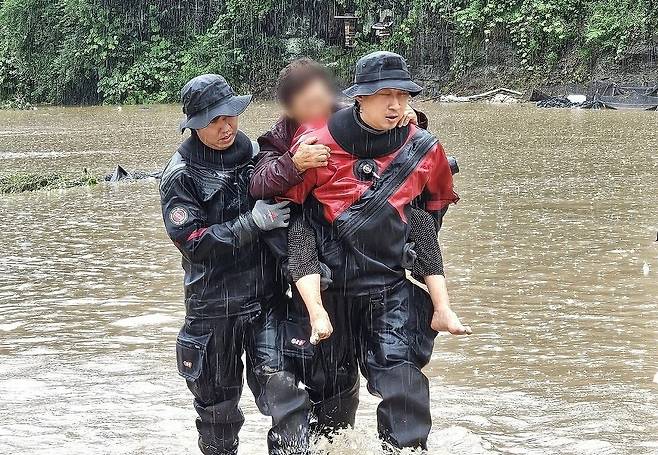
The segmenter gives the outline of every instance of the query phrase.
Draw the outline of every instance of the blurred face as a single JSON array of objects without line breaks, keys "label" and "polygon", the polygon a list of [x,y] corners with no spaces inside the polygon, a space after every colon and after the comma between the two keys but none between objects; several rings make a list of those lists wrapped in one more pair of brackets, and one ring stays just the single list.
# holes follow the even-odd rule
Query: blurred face
[{"label": "blurred face", "polygon": [[390,130],[394,128],[402,118],[408,105],[410,96],[408,92],[395,89],[382,89],[372,95],[362,96],[357,96],[356,98],[360,105],[360,112],[361,118],[366,124],[375,129],[382,130]]},{"label": "blurred face", "polygon": [[234,142],[238,129],[238,117],[221,116],[214,119],[207,127],[196,130],[200,140],[208,147],[218,150],[224,150],[230,147]]},{"label": "blurred face", "polygon": [[308,83],[291,98],[290,105],[286,107],[286,115],[299,123],[304,123],[327,119],[332,113],[335,101],[333,92],[324,80],[320,79],[314,79]]}]

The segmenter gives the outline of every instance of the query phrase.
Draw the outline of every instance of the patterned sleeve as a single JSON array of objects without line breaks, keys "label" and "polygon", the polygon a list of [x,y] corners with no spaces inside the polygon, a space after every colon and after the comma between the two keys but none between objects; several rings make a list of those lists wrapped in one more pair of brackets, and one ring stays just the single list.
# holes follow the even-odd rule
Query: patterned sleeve
[{"label": "patterned sleeve", "polygon": [[431,214],[418,208],[412,207],[409,220],[410,230],[409,242],[415,242],[415,250],[417,254],[417,258],[413,265],[412,276],[421,282],[423,277],[433,275],[444,275],[442,256],[438,240],[438,235],[434,219]]},{"label": "patterned sleeve", "polygon": [[300,215],[293,218],[290,223],[288,231],[288,266],[293,282],[297,282],[301,278],[308,275],[321,273],[316,244],[315,232],[311,226],[305,221],[304,217]]}]

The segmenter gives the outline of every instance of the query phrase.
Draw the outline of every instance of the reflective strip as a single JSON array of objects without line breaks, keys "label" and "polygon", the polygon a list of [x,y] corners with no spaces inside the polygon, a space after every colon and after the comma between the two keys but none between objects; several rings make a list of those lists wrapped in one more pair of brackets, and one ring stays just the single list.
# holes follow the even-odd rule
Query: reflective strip
[{"label": "reflective strip", "polygon": [[195,240],[201,237],[208,229],[209,228],[201,228],[195,230],[188,236],[187,241]]}]

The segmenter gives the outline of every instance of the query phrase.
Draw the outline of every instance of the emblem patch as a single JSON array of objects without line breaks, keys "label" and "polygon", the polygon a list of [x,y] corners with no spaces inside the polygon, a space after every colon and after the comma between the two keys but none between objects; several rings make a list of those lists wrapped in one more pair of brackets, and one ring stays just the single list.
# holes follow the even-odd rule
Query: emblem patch
[{"label": "emblem patch", "polygon": [[170,220],[174,225],[179,226],[183,225],[187,221],[189,217],[188,211],[184,207],[178,206],[173,209],[169,212],[169,216]]}]

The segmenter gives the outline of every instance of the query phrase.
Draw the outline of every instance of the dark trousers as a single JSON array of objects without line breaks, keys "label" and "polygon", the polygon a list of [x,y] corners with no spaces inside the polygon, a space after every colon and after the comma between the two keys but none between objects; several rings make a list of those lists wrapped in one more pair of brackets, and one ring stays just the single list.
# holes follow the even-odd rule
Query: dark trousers
[{"label": "dark trousers", "polygon": [[[342,316],[336,320],[332,337],[351,340],[352,344],[344,347],[350,352],[333,355],[336,360],[347,359],[351,353],[356,359],[363,375],[367,381],[367,387],[370,393],[382,399],[377,410],[378,431],[381,439],[395,448],[416,447],[425,449],[428,435],[431,427],[431,419],[428,380],[421,370],[430,360],[436,333],[430,326],[432,311],[431,300],[426,292],[405,279],[391,288],[375,289],[367,296],[346,296],[340,293],[326,292],[323,296],[323,302],[328,308],[341,308]],[[352,365],[349,359],[346,365]]]},{"label": "dark trousers", "polygon": [[187,318],[177,340],[177,360],[180,374],[185,377],[188,387],[194,396],[194,406],[198,414],[196,423],[199,435],[199,448],[204,455],[237,455],[239,438],[238,433],[244,422],[244,417],[238,406],[242,391],[244,366],[241,358],[244,352],[247,364],[247,380],[256,397],[260,409],[273,418],[273,429],[268,436],[268,444],[272,455],[299,455],[307,453],[310,403],[306,391],[299,388],[295,375],[282,369],[269,368],[273,361],[281,357],[276,351],[276,333],[271,326],[272,319],[267,317],[268,311],[223,318]]},{"label": "dark trousers", "polygon": [[378,431],[381,439],[395,448],[416,447],[425,448],[431,425],[429,382],[421,370],[430,361],[436,332],[431,329],[430,324],[433,309],[430,298],[426,292],[405,279],[391,288],[375,289],[367,296],[351,296],[331,291],[323,292],[323,303],[330,317],[334,330],[331,337],[314,347],[309,344],[310,326],[307,313],[299,296],[295,296],[285,315],[273,315],[278,332],[277,351],[282,354],[277,368],[295,372],[297,378],[306,385],[315,421],[315,431],[329,436],[337,429],[353,426],[358,405],[359,368],[366,379],[369,392],[382,399],[377,409]]},{"label": "dark trousers", "polygon": [[[358,405],[359,382],[358,367],[349,340],[339,337],[334,337],[318,346],[312,346],[309,341],[311,331],[307,313],[301,302],[295,298],[295,302],[272,308],[264,315],[263,330],[258,338],[253,373],[255,384],[249,383],[261,412],[272,417],[272,427],[268,434],[268,444],[271,455],[305,454],[308,450],[311,434],[324,434],[329,435],[338,429],[353,426]],[[342,317],[342,313],[337,313],[336,317]],[[300,382],[305,386],[299,389]]]},{"label": "dark trousers", "polygon": [[[293,310],[288,315],[283,333],[287,335],[282,347],[289,370],[296,371],[300,380],[305,386],[312,404],[312,414],[313,420],[312,429],[314,434],[329,436],[337,430],[354,426],[356,413],[359,402],[359,376],[358,365],[349,328],[350,324],[349,315],[345,310],[344,302],[339,299],[329,299],[323,304],[334,327],[334,334],[328,339],[315,346],[307,344],[306,349],[300,349],[288,342],[293,338],[308,340],[311,332],[309,317],[301,299],[295,294],[293,301]],[[303,330],[298,333],[297,324],[301,324]],[[305,352],[300,357],[300,351]]]}]

